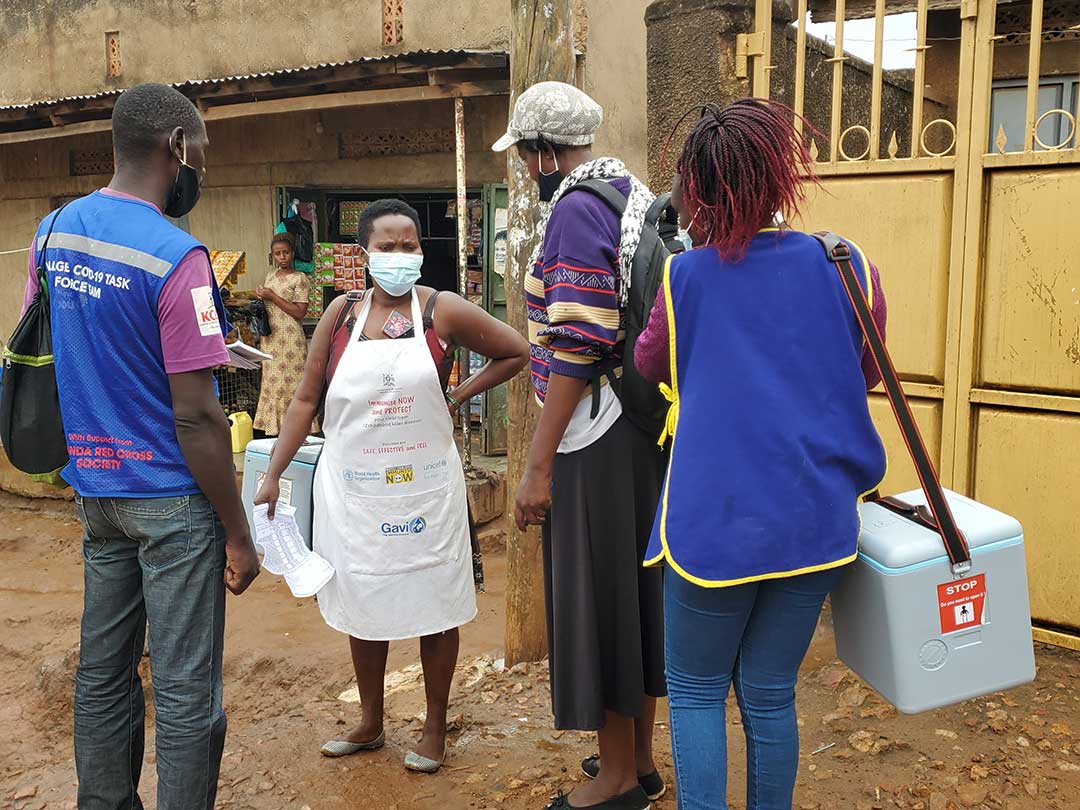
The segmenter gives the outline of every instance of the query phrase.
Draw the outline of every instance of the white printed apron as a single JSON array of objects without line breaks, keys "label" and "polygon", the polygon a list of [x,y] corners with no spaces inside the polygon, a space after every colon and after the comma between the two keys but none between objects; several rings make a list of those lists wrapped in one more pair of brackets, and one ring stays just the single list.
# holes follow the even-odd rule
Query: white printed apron
[{"label": "white printed apron", "polygon": [[465,480],[442,387],[424,334],[418,296],[412,291],[413,338],[358,341],[370,311],[370,295],[360,311],[352,338],[340,361],[327,392],[324,425],[326,441],[315,475],[313,535],[314,549],[331,563],[337,574],[318,594],[318,603],[327,625],[362,640],[395,640],[440,633],[472,621],[477,611],[472,569]]}]

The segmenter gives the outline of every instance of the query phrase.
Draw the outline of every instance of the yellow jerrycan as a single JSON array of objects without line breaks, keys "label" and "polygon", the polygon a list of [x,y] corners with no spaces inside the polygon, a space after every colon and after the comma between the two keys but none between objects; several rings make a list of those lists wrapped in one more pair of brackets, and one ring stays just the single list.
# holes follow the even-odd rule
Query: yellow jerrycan
[{"label": "yellow jerrycan", "polygon": [[239,454],[245,452],[246,447],[253,439],[253,425],[251,416],[246,412],[239,412],[229,416],[232,450],[232,454]]}]

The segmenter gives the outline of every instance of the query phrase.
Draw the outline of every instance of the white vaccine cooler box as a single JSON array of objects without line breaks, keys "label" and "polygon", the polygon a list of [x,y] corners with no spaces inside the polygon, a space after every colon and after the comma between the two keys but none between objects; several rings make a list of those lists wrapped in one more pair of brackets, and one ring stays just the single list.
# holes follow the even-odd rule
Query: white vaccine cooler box
[{"label": "white vaccine cooler box", "polygon": [[[314,473],[323,445],[322,439],[309,436],[281,477],[279,501],[296,508],[295,519],[307,546],[312,548],[312,522]],[[246,447],[242,488],[242,497],[252,533],[254,537],[253,508],[254,498],[269,466],[270,457],[276,438],[251,441]]]},{"label": "white vaccine cooler box", "polygon": [[[902,713],[918,713],[1033,681],[1035,670],[1022,526],[1014,518],[960,495],[944,491],[957,525],[965,536],[971,556],[971,570],[955,575],[938,531],[873,501],[860,506],[862,525],[858,557],[831,596],[838,657]],[[912,506],[926,505],[926,497],[920,489],[896,497]]]}]

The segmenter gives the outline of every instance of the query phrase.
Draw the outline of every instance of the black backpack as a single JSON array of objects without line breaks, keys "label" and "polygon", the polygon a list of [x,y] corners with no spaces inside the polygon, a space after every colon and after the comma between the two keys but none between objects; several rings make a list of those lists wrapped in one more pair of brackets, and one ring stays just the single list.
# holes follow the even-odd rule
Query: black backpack
[{"label": "black backpack", "polygon": [[312,225],[295,213],[282,221],[287,232],[295,236],[295,247],[294,254],[297,261],[304,263],[309,263],[313,261],[314,241]]},{"label": "black backpack", "polygon": [[[640,242],[633,259],[625,322],[625,341],[621,378],[616,376],[617,362],[601,362],[596,375],[591,380],[593,391],[592,416],[596,417],[599,410],[601,380],[606,377],[620,401],[624,413],[633,424],[653,437],[658,437],[664,428],[669,407],[657,384],[642,377],[634,366],[633,359],[636,340],[646,326],[660,286],[668,256],[683,249],[677,238],[677,215],[670,204],[670,193],[656,198],[646,215]],[[586,191],[603,200],[621,219],[627,204],[627,198],[605,180],[595,179],[579,182],[564,192]]]},{"label": "black backpack", "polygon": [[62,207],[53,218],[43,243],[37,253],[38,292],[16,327],[3,352],[3,375],[0,387],[0,440],[12,465],[37,481],[62,487],[67,486],[58,473],[68,464],[66,437],[63,426],[56,380],[51,336],[50,297],[45,258],[50,237]]}]

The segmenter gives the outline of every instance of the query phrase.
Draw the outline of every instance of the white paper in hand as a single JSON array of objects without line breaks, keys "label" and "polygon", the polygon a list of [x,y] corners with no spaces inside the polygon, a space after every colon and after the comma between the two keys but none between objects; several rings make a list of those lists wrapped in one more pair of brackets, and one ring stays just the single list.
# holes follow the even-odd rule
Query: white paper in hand
[{"label": "white paper in hand", "polygon": [[308,548],[304,542],[295,519],[296,508],[278,502],[273,521],[268,518],[268,504],[256,505],[253,511],[255,527],[255,544],[264,556],[262,564],[271,573],[283,575],[295,597],[312,597],[331,580],[335,573],[329,562]]}]

